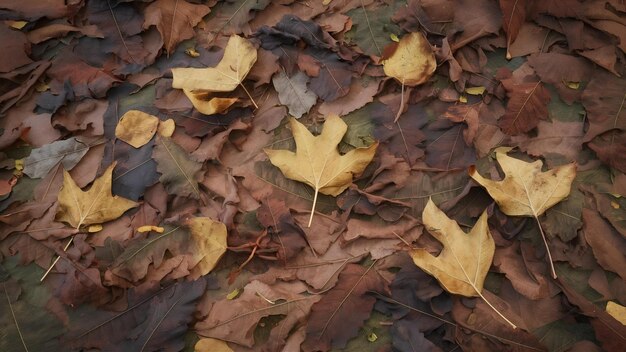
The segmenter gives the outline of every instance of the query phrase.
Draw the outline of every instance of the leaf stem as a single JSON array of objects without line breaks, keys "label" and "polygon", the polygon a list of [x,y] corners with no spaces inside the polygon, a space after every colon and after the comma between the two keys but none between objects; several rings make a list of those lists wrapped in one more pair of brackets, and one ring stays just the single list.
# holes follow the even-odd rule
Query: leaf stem
[{"label": "leaf stem", "polygon": [[309,221],[307,227],[310,228],[314,214],[317,200],[318,196],[318,189],[316,188],[315,190],[313,202],[310,216]]},{"label": "leaf stem", "polygon": [[514,329],[517,329],[517,326],[512,322],[508,319],[493,306],[482,294],[473,284],[472,285],[482,300],[491,308],[504,320]]},{"label": "leaf stem", "polygon": [[10,298],[8,292],[6,288],[6,284],[3,283],[3,286],[5,294],[10,310],[12,317],[14,322],[22,344],[26,352],[29,352],[19,325],[17,321],[15,313],[12,306]]},{"label": "leaf stem", "polygon": [[240,85],[248,96],[255,107],[255,109],[259,109],[259,107],[249,92],[241,82]]},{"label": "leaf stem", "polygon": [[557,274],[556,274],[550,249],[549,248],[545,234],[543,230],[540,222],[537,216],[534,216],[535,219],[537,223],[544,243],[546,250],[550,266],[551,274],[553,278],[553,279],[557,279]]},{"label": "leaf stem", "polygon": [[[44,280],[55,266],[62,256],[58,255],[57,256],[53,262],[41,278],[40,281],[41,282]],[[72,244],[74,237],[73,235],[63,249],[63,252],[66,252],[69,247]]]},{"label": "leaf stem", "polygon": [[403,111],[404,99],[404,87],[405,89],[404,78],[401,85],[401,98],[400,105],[398,111],[394,120],[394,122],[397,122],[399,118]]}]

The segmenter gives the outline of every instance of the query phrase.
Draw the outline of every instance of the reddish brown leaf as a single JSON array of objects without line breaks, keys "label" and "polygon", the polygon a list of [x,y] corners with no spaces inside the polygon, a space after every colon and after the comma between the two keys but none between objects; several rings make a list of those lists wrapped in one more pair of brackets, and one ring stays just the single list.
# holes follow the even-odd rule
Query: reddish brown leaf
[{"label": "reddish brown leaf", "polygon": [[509,48],[516,39],[522,25],[526,19],[527,5],[527,0],[499,0],[499,4],[502,11],[503,21],[503,28],[507,35],[507,59],[511,59],[512,57],[509,51]]},{"label": "reddish brown leaf", "polygon": [[548,115],[547,105],[550,100],[550,94],[540,81],[528,80],[521,81],[511,76],[505,76],[501,81],[507,92],[508,100],[506,112],[499,122],[499,125],[506,134],[511,135],[515,135],[527,132],[535,128],[541,119],[546,119]]},{"label": "reddish brown leaf", "polygon": [[340,276],[338,284],[325,295],[320,301],[313,305],[307,326],[307,335],[302,347],[304,351],[327,351],[333,348],[343,348],[349,340],[357,334],[364,321],[368,318],[376,300],[374,296],[369,295],[367,291],[373,291],[383,293],[388,289],[382,278],[373,267],[375,262],[367,268],[354,264],[348,264]]}]

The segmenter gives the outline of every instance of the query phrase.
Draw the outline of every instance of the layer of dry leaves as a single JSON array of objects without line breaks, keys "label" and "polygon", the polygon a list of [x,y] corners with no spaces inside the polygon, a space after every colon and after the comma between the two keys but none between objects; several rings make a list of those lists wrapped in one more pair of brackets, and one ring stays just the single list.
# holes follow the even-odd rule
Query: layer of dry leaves
[{"label": "layer of dry leaves", "polygon": [[0,214],[1,351],[544,351],[621,351],[626,343],[626,175],[626,6],[619,0],[407,0],[292,0],[20,1],[0,1]]}]

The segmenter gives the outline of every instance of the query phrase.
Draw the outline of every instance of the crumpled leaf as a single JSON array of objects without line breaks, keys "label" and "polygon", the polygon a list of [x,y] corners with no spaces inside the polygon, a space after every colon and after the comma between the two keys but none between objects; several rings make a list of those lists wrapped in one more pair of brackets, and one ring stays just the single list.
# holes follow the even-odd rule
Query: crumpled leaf
[{"label": "crumpled leaf", "polygon": [[576,164],[569,164],[558,167],[545,172],[541,171],[543,162],[539,160],[529,163],[509,156],[505,153],[498,151],[495,156],[505,174],[504,180],[496,181],[485,178],[478,173],[474,167],[470,167],[469,174],[476,182],[485,187],[504,213],[511,216],[520,216],[537,217],[541,215],[549,208],[564,199],[569,194],[571,185],[576,175]]},{"label": "crumpled leaf", "polygon": [[157,117],[138,110],[130,110],[121,117],[115,129],[115,136],[119,139],[129,144],[135,148],[139,148],[148,143],[152,138],[156,132],[159,124],[159,120]]},{"label": "crumpled leaf", "polygon": [[165,137],[159,137],[153,152],[153,157],[157,162],[157,169],[161,174],[160,180],[165,186],[169,194],[174,194],[182,196],[189,196],[196,199],[200,198],[200,194],[196,175],[202,167],[202,163],[197,162],[189,158],[189,154],[177,144],[169,138]]},{"label": "crumpled leaf", "polygon": [[198,90],[204,90],[212,92],[229,92],[233,90],[241,83],[256,61],[257,57],[257,51],[250,41],[234,34],[230,38],[224,52],[223,58],[215,67],[201,68],[172,68],[173,80],[172,87],[177,89]]},{"label": "crumpled leaf", "polygon": [[118,218],[126,211],[131,208],[136,207],[139,203],[117,196],[113,196],[111,192],[112,177],[112,173],[116,163],[114,162],[107,168],[102,176],[95,180],[93,184],[88,191],[82,191],[76,184],[68,172],[64,170],[63,186],[58,196],[58,200],[59,204],[56,215],[56,220],[67,223],[77,229],[81,226],[85,225],[98,224]]},{"label": "crumpled leaf", "polygon": [[391,56],[383,62],[385,74],[398,80],[402,84],[408,86],[416,86],[424,83],[432,76],[437,66],[434,54],[430,45],[425,36],[421,33],[409,33],[400,40],[397,47]]},{"label": "crumpled leaf", "polygon": [[485,278],[492,262],[495,251],[495,245],[487,224],[487,211],[483,212],[469,234],[464,233],[456,222],[450,219],[429,199],[422,215],[422,221],[428,230],[443,246],[441,253],[435,257],[423,248],[414,249],[409,252],[415,264],[436,278],[448,292],[469,297],[479,296],[482,291]]},{"label": "crumpled leaf", "polygon": [[317,95],[306,87],[309,79],[303,72],[299,71],[291,77],[288,77],[284,70],[273,76],[272,81],[275,88],[278,93],[281,104],[286,105],[289,109],[289,113],[298,119],[304,114],[308,113],[310,109],[317,102]]},{"label": "crumpled leaf", "polygon": [[201,4],[192,4],[186,1],[157,0],[146,7],[145,12],[144,28],[155,25],[163,40],[164,47],[168,54],[171,54],[175,48],[181,41],[192,38],[194,34],[193,28],[202,20],[202,18],[210,12],[209,7]]},{"label": "crumpled leaf", "polygon": [[290,124],[297,148],[296,153],[286,150],[278,150],[264,149],[272,164],[278,167],[287,178],[305,183],[314,188],[315,192],[309,225],[310,227],[315,208],[318,192],[328,195],[337,196],[351,184],[353,176],[362,173],[373,158],[378,144],[377,142],[366,148],[357,148],[341,156],[337,150],[337,146],[347,130],[347,125],[339,116],[331,115],[326,118],[322,132],[319,136],[313,136],[304,125],[292,118]]},{"label": "crumpled leaf", "polygon": [[60,140],[32,150],[30,155],[23,160],[24,169],[23,172],[31,178],[41,178],[47,175],[50,170],[60,162],[65,170],[71,170],[82,158],[86,154],[90,147],[89,145],[77,137],[72,137],[65,140]]}]

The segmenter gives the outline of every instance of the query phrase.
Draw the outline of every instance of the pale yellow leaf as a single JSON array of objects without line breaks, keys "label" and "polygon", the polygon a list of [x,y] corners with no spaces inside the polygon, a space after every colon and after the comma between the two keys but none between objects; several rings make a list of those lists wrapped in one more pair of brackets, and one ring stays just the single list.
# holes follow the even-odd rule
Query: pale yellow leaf
[{"label": "pale yellow leaf", "polygon": [[158,126],[157,131],[161,136],[166,137],[171,137],[173,134],[175,130],[175,123],[173,119],[168,119],[164,121],[160,121]]},{"label": "pale yellow leaf", "polygon": [[465,93],[469,94],[470,95],[481,95],[485,92],[486,88],[483,86],[479,86],[475,87],[469,87],[465,89]]},{"label": "pale yellow leaf", "polygon": [[437,66],[434,54],[429,43],[422,33],[417,32],[415,33],[410,33],[401,38],[395,51],[388,59],[383,62],[385,75],[396,79],[401,83],[407,86],[414,86],[425,83],[433,74]]},{"label": "pale yellow leaf", "polygon": [[194,255],[198,261],[197,265],[194,269],[201,277],[207,274],[213,269],[227,249],[227,233],[226,226],[222,223],[211,219],[207,217],[196,217],[190,219],[186,222],[194,242]]},{"label": "pale yellow leaf", "polygon": [[87,230],[88,233],[95,233],[101,231],[103,229],[102,225],[98,224],[94,225],[90,225]]},{"label": "pale yellow leaf", "polygon": [[565,198],[570,192],[571,184],[576,175],[576,164],[568,164],[544,172],[541,171],[543,163],[540,159],[531,163],[510,157],[506,153],[496,152],[496,157],[505,175],[504,179],[500,181],[494,181],[481,176],[474,167],[470,167],[469,173],[472,178],[485,187],[491,196],[497,203],[502,211],[507,215],[537,217],[542,214],[548,209]]},{"label": "pale yellow leaf", "polygon": [[198,90],[204,90],[214,92],[229,92],[234,90],[238,86],[248,73],[256,61],[257,57],[257,51],[250,41],[237,35],[232,35],[227,43],[222,60],[215,67],[201,68],[172,68],[173,80],[172,86],[177,89]]},{"label": "pale yellow leaf", "polygon": [[111,192],[112,178],[112,172],[115,166],[115,161],[106,170],[103,175],[95,180],[88,191],[83,191],[79,188],[66,170],[64,170],[63,186],[58,195],[58,200],[59,204],[57,209],[56,220],[67,223],[75,228],[85,225],[99,224],[118,218],[126,211],[131,208],[136,207],[139,203],[117,196],[113,196]]},{"label": "pale yellow leaf", "polygon": [[207,91],[192,91],[187,89],[183,89],[183,92],[192,103],[194,107],[201,113],[206,115],[210,115],[223,112],[235,103],[239,99],[235,98],[221,98],[217,97],[211,98]]},{"label": "pale yellow leaf", "polygon": [[337,115],[329,115],[326,120],[322,132],[319,136],[315,136],[302,124],[292,117],[289,121],[296,144],[296,152],[285,150],[264,150],[273,165],[277,166],[287,178],[305,183],[314,188],[315,191],[309,226],[314,212],[318,192],[328,195],[337,196],[351,184],[354,176],[361,174],[373,158],[378,145],[378,141],[367,148],[357,148],[343,155],[339,154],[337,147],[347,130],[347,124]]},{"label": "pale yellow leaf", "polygon": [[606,306],[606,312],[616,319],[617,320],[624,325],[626,325],[626,307],[612,301],[609,301]]},{"label": "pale yellow leaf", "polygon": [[129,144],[135,148],[140,148],[151,140],[157,129],[159,123],[159,119],[152,115],[136,110],[130,110],[123,115],[117,125],[115,130],[115,134],[117,138]]},{"label": "pale yellow leaf", "polygon": [[212,338],[201,338],[195,345],[194,352],[233,352],[233,350],[229,347],[225,341],[220,340]]},{"label": "pale yellow leaf", "polygon": [[471,230],[469,234],[464,233],[455,221],[450,219],[429,199],[422,215],[422,220],[427,230],[444,246],[439,256],[434,256],[425,249],[421,248],[412,250],[409,252],[415,264],[436,278],[448,292],[469,297],[479,296],[482,291],[484,281],[492,261],[495,251],[495,244],[488,228],[487,221],[487,212],[485,211]]}]

